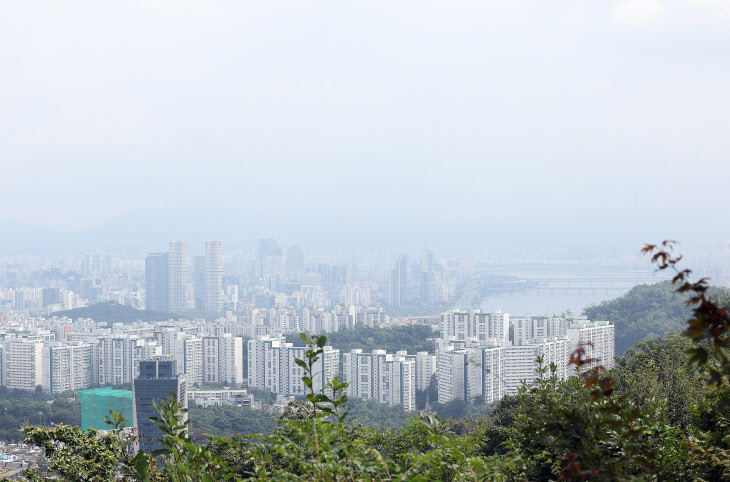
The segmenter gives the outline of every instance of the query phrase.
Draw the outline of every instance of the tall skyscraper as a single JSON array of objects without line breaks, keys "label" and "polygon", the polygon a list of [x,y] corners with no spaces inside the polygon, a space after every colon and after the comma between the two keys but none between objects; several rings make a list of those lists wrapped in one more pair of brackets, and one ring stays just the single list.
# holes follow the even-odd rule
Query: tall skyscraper
[{"label": "tall skyscraper", "polygon": [[304,267],[304,252],[299,244],[296,244],[287,249],[287,260],[286,258],[287,268],[287,275],[290,280],[298,280],[300,273]]},{"label": "tall skyscraper", "polygon": [[205,311],[205,256],[195,256],[193,259],[193,268],[194,270],[193,277],[195,304],[195,309],[198,311]]},{"label": "tall skyscraper", "polygon": [[[154,406],[154,402],[166,401],[169,393],[175,393],[182,408],[188,408],[187,375],[178,375],[176,369],[176,362],[172,360],[147,360],[140,362],[140,376],[134,380],[133,388],[135,405],[135,425],[139,433],[143,434],[139,441],[139,448],[147,453],[153,450],[162,448],[159,440],[164,434],[155,422],[150,421],[150,417],[159,415]],[[187,413],[184,413],[184,420],[187,420]]]},{"label": "tall skyscraper", "polygon": [[185,311],[187,303],[187,253],[185,241],[171,241],[169,245],[169,311],[174,312],[180,312]]},{"label": "tall skyscraper", "polygon": [[401,254],[396,258],[395,265],[392,271],[391,282],[391,306],[401,306],[407,304],[407,281],[408,283],[407,274],[408,268],[407,255]]},{"label": "tall skyscraper", "polygon": [[222,310],[223,294],[222,278],[223,274],[222,249],[222,242],[219,240],[210,240],[205,242],[205,251],[204,270],[205,292],[204,311],[218,312]]},{"label": "tall skyscraper", "polygon": [[432,252],[428,249],[424,249],[422,253],[421,262],[421,275],[420,280],[421,302],[422,304],[427,305],[432,304],[434,300],[433,294],[434,272],[434,257]]},{"label": "tall skyscraper", "polygon": [[145,306],[147,310],[164,311],[169,310],[169,257],[168,253],[159,252],[161,253],[150,253],[145,260]]}]

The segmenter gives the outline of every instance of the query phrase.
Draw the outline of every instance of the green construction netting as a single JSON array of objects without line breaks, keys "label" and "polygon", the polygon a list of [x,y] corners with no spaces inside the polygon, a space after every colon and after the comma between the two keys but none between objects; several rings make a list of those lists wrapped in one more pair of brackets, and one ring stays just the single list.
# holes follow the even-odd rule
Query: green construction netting
[{"label": "green construction netting", "polygon": [[133,392],[125,390],[115,390],[111,388],[99,388],[79,391],[78,395],[80,406],[81,423],[80,427],[83,431],[93,427],[98,430],[109,430],[110,426],[105,423],[105,417],[109,416],[109,412],[113,409],[116,413],[121,413],[127,422],[126,426],[132,426],[133,418]]}]

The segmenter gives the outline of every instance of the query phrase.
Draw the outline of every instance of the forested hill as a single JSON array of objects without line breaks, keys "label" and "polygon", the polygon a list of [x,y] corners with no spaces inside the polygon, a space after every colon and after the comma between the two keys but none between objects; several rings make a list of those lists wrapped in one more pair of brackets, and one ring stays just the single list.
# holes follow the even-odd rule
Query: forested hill
[{"label": "forested hill", "polygon": [[[378,327],[368,327],[358,326],[353,329],[344,329],[337,332],[326,334],[328,344],[335,348],[340,349],[342,353],[346,353],[355,348],[361,348],[366,353],[376,349],[385,349],[389,354],[401,350],[407,350],[409,354],[414,354],[420,351],[426,351],[433,352],[435,347],[433,339],[439,337],[438,333],[433,331],[431,327],[423,325],[402,325],[384,328]],[[299,334],[295,333],[286,336],[286,341],[293,343],[297,346],[304,346]]]},{"label": "forested hill", "polygon": [[584,310],[584,314],[591,320],[607,320],[613,322],[616,327],[616,355],[622,356],[625,351],[641,341],[658,337],[670,332],[683,330],[687,320],[692,312],[686,307],[687,294],[676,294],[675,289],[669,280],[651,285],[638,285],[621,297],[588,307]]},{"label": "forested hill", "polygon": [[122,305],[112,302],[103,302],[101,303],[96,303],[86,307],[53,313],[54,316],[65,317],[73,319],[84,318],[90,318],[97,322],[120,323],[132,323],[136,321],[143,321],[147,322],[158,321],[164,321],[181,317],[171,313],[148,310],[139,310],[130,306]]}]

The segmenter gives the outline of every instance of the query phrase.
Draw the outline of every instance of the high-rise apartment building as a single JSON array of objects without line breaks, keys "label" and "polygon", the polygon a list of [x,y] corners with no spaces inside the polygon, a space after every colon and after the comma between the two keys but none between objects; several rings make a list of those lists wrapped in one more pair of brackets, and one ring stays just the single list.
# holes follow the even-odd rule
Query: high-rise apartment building
[{"label": "high-rise apartment building", "polygon": [[225,333],[218,336],[203,337],[203,379],[204,383],[218,383],[238,385],[243,384],[243,339],[230,333]]},{"label": "high-rise apartment building", "polygon": [[86,389],[92,384],[92,375],[91,360],[92,348],[90,344],[78,342],[74,343],[48,342],[42,348],[42,388],[44,392],[52,394],[67,391],[74,391]]},{"label": "high-rise apartment building", "polygon": [[505,342],[509,340],[509,315],[498,310],[491,313],[483,313],[479,310],[475,310],[470,312],[465,310],[451,310],[442,313],[440,326],[441,332],[441,336],[445,339],[452,339],[465,341],[476,340],[482,344],[494,342]]},{"label": "high-rise apartment building", "polygon": [[513,345],[520,345],[531,344],[534,340],[539,339],[555,337],[562,337],[566,336],[567,322],[565,318],[554,316],[518,316],[512,318],[510,321],[513,328]]},{"label": "high-rise apartment building", "polygon": [[343,380],[349,384],[346,390],[348,396],[370,399],[376,399],[379,403],[393,406],[400,405],[407,411],[415,410],[416,371],[415,360],[402,354],[388,354],[383,350],[375,350],[371,353],[363,353],[361,349],[354,349],[349,353],[343,354]]},{"label": "high-rise apartment building", "polygon": [[542,357],[542,366],[549,369],[545,376],[550,376],[549,368],[552,363],[557,367],[556,378],[565,379],[568,375],[568,364],[570,353],[570,339],[554,337],[545,339],[535,340],[531,345],[505,346],[504,351],[504,395],[516,395],[523,383],[530,385],[540,377],[539,370],[538,356]]},{"label": "high-rise apartment building", "polygon": [[221,240],[210,240],[205,242],[205,260],[204,264],[205,274],[205,289],[204,310],[211,312],[219,312],[222,310],[224,297],[222,279],[223,275],[222,244]]},{"label": "high-rise apartment building", "polygon": [[136,336],[122,334],[118,335],[103,336],[98,338],[98,354],[99,366],[98,370],[99,382],[102,386],[119,385],[132,382],[136,376],[136,372],[140,358],[138,348],[143,342]]},{"label": "high-rise apartment building", "polygon": [[416,390],[427,390],[431,384],[432,378],[436,372],[437,360],[436,356],[424,351],[416,353],[416,355],[407,355],[415,360],[416,375]]},{"label": "high-rise apartment building", "polygon": [[391,272],[391,306],[402,306],[408,303],[407,293],[408,273],[408,268],[407,255],[401,254],[396,259],[395,264]]},{"label": "high-rise apartment building", "polygon": [[[306,394],[302,379],[305,370],[296,364],[295,359],[305,359],[304,353],[306,349],[302,347],[295,347],[290,343],[285,342],[282,336],[263,336],[248,342],[248,385],[257,388],[264,388],[281,395],[302,395]],[[324,390],[326,383],[339,373],[339,351],[327,345],[313,368],[314,373],[312,378],[314,390],[319,391]]]},{"label": "high-rise apartment building", "polygon": [[203,383],[203,342],[202,338],[185,334],[179,334],[174,341],[174,350],[173,357],[177,362],[177,373],[186,374],[189,382],[192,385],[198,384],[199,385]]},{"label": "high-rise apartment building", "polygon": [[43,357],[43,340],[39,338],[6,338],[3,345],[2,356],[2,379],[3,385],[11,389],[18,389],[30,391],[34,391],[38,385],[42,385]]},{"label": "high-rise apartment building", "polygon": [[607,321],[590,321],[585,318],[568,319],[568,327],[566,331],[566,335],[570,340],[571,344],[570,348],[571,352],[576,350],[581,345],[585,351],[584,356],[584,360],[591,360],[588,364],[584,365],[583,369],[586,370],[601,366],[607,369],[614,368],[615,344],[615,325],[611,324]]},{"label": "high-rise apartment building", "polygon": [[[162,448],[160,440],[164,434],[155,422],[151,421],[149,417],[158,416],[158,411],[154,406],[154,402],[166,401],[169,393],[175,393],[178,402],[182,408],[188,408],[188,387],[186,375],[178,375],[175,360],[146,360],[139,363],[139,377],[134,380],[133,386],[135,409],[135,420],[134,425],[142,435],[139,440],[139,448],[146,453]],[[187,411],[183,416],[183,420],[187,421]]]},{"label": "high-rise apartment building", "polygon": [[146,310],[165,311],[169,309],[169,253],[150,253],[145,260],[145,306]]},{"label": "high-rise apartment building", "polygon": [[169,244],[169,311],[177,313],[185,311],[187,307],[187,291],[188,287],[187,266],[187,250],[185,241],[171,241]]}]

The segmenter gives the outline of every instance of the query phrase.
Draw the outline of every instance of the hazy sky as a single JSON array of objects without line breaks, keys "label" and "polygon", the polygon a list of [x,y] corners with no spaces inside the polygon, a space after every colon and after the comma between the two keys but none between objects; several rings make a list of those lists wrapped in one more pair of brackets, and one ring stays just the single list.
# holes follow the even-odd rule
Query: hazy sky
[{"label": "hazy sky", "polygon": [[233,207],[288,222],[292,219],[329,223],[341,219],[343,230],[362,219],[386,231],[400,222],[467,225],[505,221],[528,227],[537,222],[575,231],[608,224],[613,232],[651,225],[659,235],[668,213],[687,215],[705,201],[717,211],[702,210],[689,221],[677,220],[668,235],[721,238],[730,234],[727,221],[709,229],[702,223],[726,214],[730,165],[730,2],[724,0],[526,1],[251,1],[175,0],[107,2],[93,1],[8,2],[0,19],[0,218],[67,230],[89,228],[115,216],[137,215],[147,209],[203,205],[213,213]]}]

